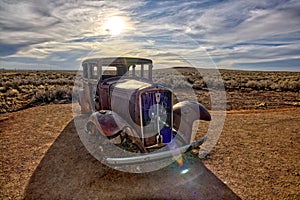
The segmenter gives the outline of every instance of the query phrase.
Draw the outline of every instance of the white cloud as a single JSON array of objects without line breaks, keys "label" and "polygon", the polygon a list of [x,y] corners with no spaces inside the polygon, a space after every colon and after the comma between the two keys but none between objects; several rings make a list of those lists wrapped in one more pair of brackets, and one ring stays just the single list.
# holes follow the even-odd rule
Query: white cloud
[{"label": "white cloud", "polygon": [[[235,63],[244,63],[267,62],[279,60],[299,59],[300,7],[299,1],[269,1],[265,0],[229,1],[214,3],[210,1],[160,1],[110,1],[36,1],[30,1],[0,2],[0,17],[1,31],[0,38],[2,49],[11,48],[1,59],[24,58],[24,63],[27,58],[39,60],[60,61],[65,57],[72,58],[83,55],[94,56],[116,56],[124,54],[161,59],[158,52],[171,53],[190,59],[198,58],[202,64],[208,63],[209,58],[205,50],[219,63],[225,64],[229,67]],[[103,23],[112,16],[118,16],[125,20],[127,26],[123,34],[117,37],[110,37],[103,29]]]}]

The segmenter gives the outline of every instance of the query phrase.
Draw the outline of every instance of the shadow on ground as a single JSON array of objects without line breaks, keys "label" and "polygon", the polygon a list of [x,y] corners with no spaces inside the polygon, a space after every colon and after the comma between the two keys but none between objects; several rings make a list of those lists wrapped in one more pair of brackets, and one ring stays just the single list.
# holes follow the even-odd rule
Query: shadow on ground
[{"label": "shadow on ground", "polygon": [[95,159],[90,155],[82,144],[76,132],[73,120],[66,127],[49,149],[33,174],[27,186],[25,193],[25,199],[135,199],[215,199],[240,199],[223,183],[212,173],[207,169],[197,157],[191,154],[185,156],[185,163],[190,172],[181,175],[181,168],[175,163],[167,167],[154,172],[139,174],[133,174],[117,171],[107,167]]}]

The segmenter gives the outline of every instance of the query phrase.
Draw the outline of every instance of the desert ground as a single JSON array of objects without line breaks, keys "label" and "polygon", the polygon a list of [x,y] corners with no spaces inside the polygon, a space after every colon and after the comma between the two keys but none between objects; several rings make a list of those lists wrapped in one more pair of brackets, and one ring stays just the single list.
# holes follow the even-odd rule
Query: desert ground
[{"label": "desert ground", "polygon": [[[82,145],[74,127],[72,119],[71,104],[62,104],[37,107],[3,115],[0,120],[1,134],[1,199],[93,199],[97,198],[108,199],[142,199],[146,197],[150,199],[164,199],[168,196],[172,199],[191,199],[192,191],[186,188],[180,192],[160,196],[155,190],[156,183],[152,187],[154,180],[162,180],[166,173],[171,173],[171,177],[176,177],[176,173],[172,173],[176,165],[156,172],[142,175],[136,174],[130,174],[113,170],[103,165],[89,154]],[[198,161],[197,155],[190,155],[186,162],[190,162],[190,168],[196,170],[203,169],[202,163],[222,181],[225,185],[214,180],[209,180],[203,176],[199,182],[207,187],[204,191],[209,192],[198,194],[205,199],[233,199],[232,194],[218,194],[217,190],[224,187],[228,187],[242,199],[299,199],[300,195],[299,153],[300,143],[300,108],[288,108],[274,110],[252,111],[228,111],[225,126],[217,144],[209,155],[202,162]],[[171,192],[170,185],[175,184],[172,179],[172,183],[164,186]],[[129,191],[124,185],[133,185]],[[179,183],[184,180],[178,179],[174,180]]]},{"label": "desert ground", "polygon": [[[145,174],[130,174],[113,170],[103,165],[89,154],[81,143],[74,126],[71,101],[74,72],[12,72],[1,73],[0,97],[1,101],[0,130],[0,158],[1,162],[0,181],[0,199],[7,199],[167,199],[239,199],[300,199],[300,116],[299,73],[283,73],[240,72],[224,71],[222,75],[225,82],[225,87],[228,100],[225,124],[221,135],[215,147],[206,158],[199,160],[196,153],[185,154],[185,161],[192,171],[191,177],[185,178],[178,176],[178,168],[175,164],[161,170]],[[190,82],[196,90],[199,101],[210,109],[208,90],[202,84],[199,77],[194,79],[197,75],[185,70]],[[208,124],[202,124],[204,129]]]}]

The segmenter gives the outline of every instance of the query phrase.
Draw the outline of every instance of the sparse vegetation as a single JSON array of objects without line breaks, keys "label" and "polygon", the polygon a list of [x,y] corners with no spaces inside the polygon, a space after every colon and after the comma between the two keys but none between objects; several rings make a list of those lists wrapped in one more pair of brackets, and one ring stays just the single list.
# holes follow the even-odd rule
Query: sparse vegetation
[{"label": "sparse vegetation", "polygon": [[[225,88],[228,102],[227,107],[228,110],[235,109],[247,109],[273,107],[292,106],[298,106],[300,103],[300,72],[262,72],[248,71],[220,70],[222,80],[213,75],[210,70],[202,69],[198,71],[191,68],[177,68],[172,70],[166,69],[154,70],[154,79],[155,82],[164,84],[170,88],[183,90],[187,87],[192,87],[196,92],[199,101],[209,108],[209,90],[217,90]],[[0,76],[0,113],[15,111],[34,106],[55,103],[70,103],[72,100],[72,92],[77,71],[1,71]],[[248,106],[242,105],[248,103],[252,106]],[[235,103],[238,99],[239,103]]]},{"label": "sparse vegetation", "polygon": [[264,72],[248,71],[226,70],[220,70],[220,76],[207,69],[201,69],[197,70],[190,68],[176,68],[172,70],[168,69],[161,69],[153,71],[154,79],[157,83],[164,83],[168,86],[172,86],[171,88],[179,90],[182,89],[181,97],[187,94],[184,89],[188,86],[194,89],[199,101],[209,109],[211,109],[211,103],[210,94],[225,89],[227,101],[226,109],[229,110],[252,109],[259,109],[276,108],[296,106],[300,106],[300,72]]},{"label": "sparse vegetation", "polygon": [[[173,76],[172,82],[177,82],[176,80],[183,75],[185,78],[187,83],[191,84],[193,88],[198,90],[205,89],[208,87],[212,89],[219,89],[223,82],[226,91],[243,90],[251,91],[252,90],[282,91],[300,92],[300,72],[263,72],[249,71],[227,70],[220,70],[222,80],[219,80],[215,74],[211,73],[212,71],[205,69],[199,69],[199,71],[191,68],[177,68],[176,74],[174,71],[175,76]],[[166,82],[168,82],[170,74],[168,74],[170,70],[161,70],[157,73],[158,77],[157,79],[161,78]]]},{"label": "sparse vegetation", "polygon": [[1,102],[0,107],[0,113],[15,111],[33,106],[40,105],[55,103],[70,103],[72,100],[72,90],[74,83],[76,72],[64,71],[2,71],[0,75],[0,98]]}]

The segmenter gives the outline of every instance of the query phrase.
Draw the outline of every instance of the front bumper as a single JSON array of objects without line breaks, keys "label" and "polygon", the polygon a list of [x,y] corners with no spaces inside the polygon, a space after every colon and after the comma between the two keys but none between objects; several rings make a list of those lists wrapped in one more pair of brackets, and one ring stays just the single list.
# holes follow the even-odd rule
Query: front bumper
[{"label": "front bumper", "polygon": [[200,139],[187,145],[180,147],[171,149],[167,151],[158,152],[154,153],[148,153],[136,156],[128,157],[122,157],[106,158],[106,163],[110,165],[116,165],[114,166],[121,165],[131,165],[148,162],[152,162],[154,161],[163,159],[173,157],[176,159],[179,155],[188,151],[196,147],[197,147],[205,142],[207,138],[205,136]]}]

